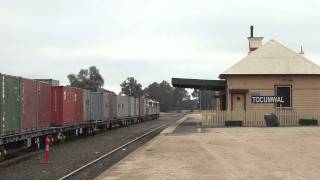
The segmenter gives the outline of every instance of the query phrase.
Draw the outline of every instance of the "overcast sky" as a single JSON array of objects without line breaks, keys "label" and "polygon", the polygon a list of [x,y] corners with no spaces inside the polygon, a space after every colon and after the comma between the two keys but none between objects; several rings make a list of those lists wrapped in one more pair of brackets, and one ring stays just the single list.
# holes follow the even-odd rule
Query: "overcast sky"
[{"label": "overcast sky", "polygon": [[272,0],[265,1],[249,0],[226,0],[222,1],[206,0],[75,0],[0,0],[0,72],[8,74],[32,78],[51,78],[59,80],[63,84],[68,84],[67,74],[76,73],[81,69],[93,65],[98,67],[105,80],[105,87],[118,93],[120,89],[119,84],[130,76],[134,76],[144,87],[151,83],[166,80],[170,82],[172,77],[217,79],[219,74],[247,55],[248,49],[247,37],[249,33],[249,25],[255,25],[255,35],[264,37],[264,42],[274,39],[288,47],[298,52],[302,44],[306,55],[305,56],[320,65],[320,2],[315,0],[288,1]]}]

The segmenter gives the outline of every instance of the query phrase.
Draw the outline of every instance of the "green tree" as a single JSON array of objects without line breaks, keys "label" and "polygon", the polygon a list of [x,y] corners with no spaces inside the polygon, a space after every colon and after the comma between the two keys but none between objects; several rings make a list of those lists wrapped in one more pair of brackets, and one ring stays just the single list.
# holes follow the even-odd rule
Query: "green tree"
[{"label": "green tree", "polygon": [[144,94],[146,98],[152,99],[156,100],[160,102],[160,110],[164,112],[166,112],[170,110],[172,110],[172,93],[173,91],[171,86],[168,82],[164,81],[163,80],[160,84],[155,82],[151,84],[147,87],[144,90]]},{"label": "green tree", "polygon": [[174,88],[172,98],[173,102],[172,106],[173,105],[175,110],[180,110],[184,109],[183,105],[184,101],[188,100],[189,98],[190,100],[190,96],[189,96],[187,91],[183,88]]},{"label": "green tree", "polygon": [[[209,90],[201,90],[201,109],[204,110],[213,110],[215,107],[215,99],[213,93],[213,91]],[[191,94],[193,98],[195,98],[197,104],[198,110],[200,107],[200,90],[196,89],[191,93]]]},{"label": "green tree", "polygon": [[185,101],[191,98],[189,96],[187,91],[183,88],[174,88],[166,81],[161,81],[163,82],[159,83],[154,82],[144,89],[144,93],[145,97],[156,100],[160,102],[160,110],[164,112],[183,109],[183,107],[185,107],[184,101]]},{"label": "green tree", "polygon": [[120,84],[121,88],[121,94],[124,94],[128,96],[137,97],[135,98],[139,97],[142,97],[143,93],[142,89],[142,85],[139,83],[132,77],[128,77],[125,81]]},{"label": "green tree", "polygon": [[96,89],[102,87],[104,84],[104,80],[99,71],[99,69],[94,66],[90,66],[89,69],[81,69],[77,75],[75,74],[70,74],[67,76],[69,80],[70,86],[75,87],[87,89]]}]

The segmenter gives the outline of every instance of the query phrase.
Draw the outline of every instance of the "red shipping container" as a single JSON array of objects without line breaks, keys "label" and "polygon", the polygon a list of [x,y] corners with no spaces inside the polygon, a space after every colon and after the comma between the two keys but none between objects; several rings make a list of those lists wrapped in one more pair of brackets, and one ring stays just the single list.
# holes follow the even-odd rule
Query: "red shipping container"
[{"label": "red shipping container", "polygon": [[78,88],[73,88],[74,94],[74,115],[75,121],[79,123],[84,120],[83,103],[83,90]]},{"label": "red shipping container", "polygon": [[21,113],[21,130],[22,132],[29,131],[36,129],[37,129],[37,108],[38,104],[37,95],[37,81],[28,79],[21,78],[21,109],[20,107]]},{"label": "red shipping container", "polygon": [[49,127],[51,123],[51,86],[50,84],[38,81],[37,85],[38,101],[38,111],[37,116],[38,123],[37,121],[37,126],[39,129],[43,129]]},{"label": "red shipping container", "polygon": [[[51,97],[52,111],[52,125],[55,126],[61,126],[65,125],[78,124],[83,118],[83,106],[82,101],[83,95],[82,90],[80,91],[79,89],[70,87],[58,86],[52,86],[51,88],[52,92]],[[76,111],[80,111],[79,113]]]}]

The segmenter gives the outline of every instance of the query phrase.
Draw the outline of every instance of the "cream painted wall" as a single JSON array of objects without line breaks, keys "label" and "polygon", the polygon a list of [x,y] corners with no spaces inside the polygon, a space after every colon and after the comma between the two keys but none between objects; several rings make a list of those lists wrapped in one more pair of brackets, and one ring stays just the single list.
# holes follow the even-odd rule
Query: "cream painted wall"
[{"label": "cream painted wall", "polygon": [[275,95],[274,85],[292,85],[292,110],[320,110],[320,76],[235,76],[233,77],[227,77],[227,103],[228,101],[227,109],[231,111],[231,96],[229,90],[232,89],[248,89],[249,91],[246,96],[246,110],[271,110],[275,109],[274,104],[255,104],[251,103],[251,93],[258,93],[262,96],[271,96]]}]

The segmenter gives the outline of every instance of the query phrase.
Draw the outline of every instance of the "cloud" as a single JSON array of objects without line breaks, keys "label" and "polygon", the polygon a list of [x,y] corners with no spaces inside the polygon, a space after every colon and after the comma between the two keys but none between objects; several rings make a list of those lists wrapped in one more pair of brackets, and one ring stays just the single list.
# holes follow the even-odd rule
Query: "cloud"
[{"label": "cloud", "polygon": [[280,1],[276,0],[264,1],[245,0],[241,1],[233,0],[221,1],[203,0],[199,1],[193,0],[112,0],[108,1],[100,0],[87,1],[83,0],[55,1],[33,0],[25,1],[13,0],[9,1],[1,1],[0,14],[0,72],[32,78],[54,78],[59,80],[64,84],[68,83],[66,76],[70,73],[77,73],[80,69],[95,65],[100,69],[106,81],[106,88],[116,91],[120,90],[119,84],[129,76],[133,76],[145,86],[155,81],[165,80],[170,81],[171,77],[216,79],[219,74],[242,58],[247,54],[247,39],[250,25],[255,25],[255,35],[264,36],[266,41],[273,38],[297,52],[302,44],[307,57],[319,64],[320,58],[318,51],[320,25],[318,21],[320,17],[319,9],[320,3],[312,0],[302,1]]}]

